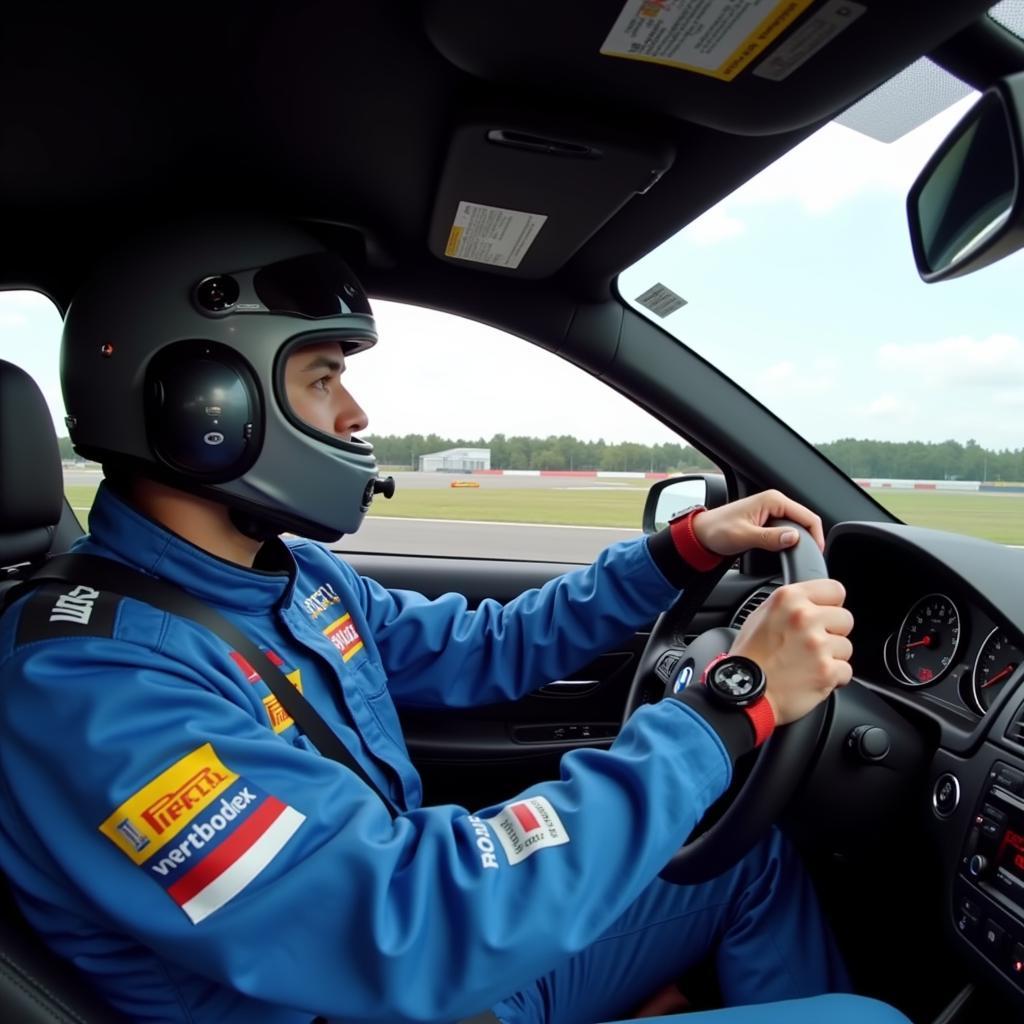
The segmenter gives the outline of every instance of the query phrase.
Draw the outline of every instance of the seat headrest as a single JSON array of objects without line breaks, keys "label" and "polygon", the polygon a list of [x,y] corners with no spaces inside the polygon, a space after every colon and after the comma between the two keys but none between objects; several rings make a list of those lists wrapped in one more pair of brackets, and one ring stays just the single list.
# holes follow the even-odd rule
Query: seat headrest
[{"label": "seat headrest", "polygon": [[60,454],[51,416],[42,393],[32,378],[23,369],[0,359],[0,566],[8,566],[41,558],[49,550],[55,527],[60,519],[63,503],[63,478]]}]

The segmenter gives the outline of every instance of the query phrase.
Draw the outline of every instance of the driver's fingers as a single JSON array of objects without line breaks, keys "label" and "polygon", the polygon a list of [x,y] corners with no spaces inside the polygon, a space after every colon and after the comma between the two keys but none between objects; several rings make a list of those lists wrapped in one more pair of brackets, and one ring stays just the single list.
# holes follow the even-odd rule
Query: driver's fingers
[{"label": "driver's fingers", "polygon": [[823,626],[828,633],[846,637],[852,632],[854,624],[854,618],[851,612],[844,607],[824,606],[820,608],[821,616],[820,620]]},{"label": "driver's fingers", "polygon": [[846,596],[845,588],[837,580],[825,578],[788,584],[780,588],[771,596],[781,603],[792,600],[795,606],[803,599],[819,606],[841,606]]},{"label": "driver's fingers", "polygon": [[853,648],[852,642],[845,636],[840,636],[829,634],[827,638],[825,648],[833,659],[837,659],[843,661],[849,661],[852,656]]},{"label": "driver's fingers", "polygon": [[824,549],[825,541],[822,521],[819,516],[802,504],[787,497],[779,491],[766,492],[772,503],[770,510],[772,516],[790,519],[809,530],[820,551]]}]

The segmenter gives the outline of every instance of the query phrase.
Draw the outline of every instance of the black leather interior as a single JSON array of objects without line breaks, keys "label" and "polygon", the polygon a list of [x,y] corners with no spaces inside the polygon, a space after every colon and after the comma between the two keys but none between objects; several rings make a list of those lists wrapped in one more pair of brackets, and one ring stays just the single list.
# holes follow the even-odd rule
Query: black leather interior
[{"label": "black leather interior", "polygon": [[[60,528],[65,514],[61,460],[52,421],[42,393],[29,375],[17,367],[0,359],[0,566],[24,565],[0,579],[0,606],[23,577],[49,554],[58,552],[73,531]],[[115,1024],[125,1021],[96,997],[74,968],[50,952],[26,924],[4,881],[0,880],[0,1021],[22,1024]],[[0,680],[0,686],[9,685],[10,680]]]}]

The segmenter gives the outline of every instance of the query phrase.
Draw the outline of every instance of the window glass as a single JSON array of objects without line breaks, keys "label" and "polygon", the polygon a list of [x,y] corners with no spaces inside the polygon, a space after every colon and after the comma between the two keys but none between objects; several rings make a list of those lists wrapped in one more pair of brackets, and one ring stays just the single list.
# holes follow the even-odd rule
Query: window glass
[{"label": "window glass", "polygon": [[344,381],[369,416],[368,432],[384,470],[395,475],[398,485],[393,500],[376,499],[362,530],[338,543],[342,550],[589,562],[607,543],[639,535],[644,499],[652,480],[668,473],[706,471],[712,466],[701,454],[639,407],[571,364],[520,339],[463,318],[411,306],[377,301],[373,303],[380,337],[378,346],[349,360]]},{"label": "window glass", "polygon": [[[1020,428],[1024,411],[1024,344],[1019,294],[1024,255],[1021,251],[975,273],[937,284],[923,284],[916,270],[907,224],[907,192],[929,157],[977,97],[971,95],[892,143],[880,142],[840,124],[830,123],[620,275],[619,293],[637,309],[723,371],[804,436],[901,520],[1024,546],[1024,440]],[[656,284],[686,301],[652,312],[643,299]]]},{"label": "window glass", "polygon": [[64,419],[65,413],[58,372],[59,351],[62,322],[58,308],[47,296],[32,290],[0,290],[0,357],[25,369],[38,384],[47,402],[58,438],[64,469],[65,492],[80,521],[84,524],[100,479],[99,467],[78,458],[71,448]]}]

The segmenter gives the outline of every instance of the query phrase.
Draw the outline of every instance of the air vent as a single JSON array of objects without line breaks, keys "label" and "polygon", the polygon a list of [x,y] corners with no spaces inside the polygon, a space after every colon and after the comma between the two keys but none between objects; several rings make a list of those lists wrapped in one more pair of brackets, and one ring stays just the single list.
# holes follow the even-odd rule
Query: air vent
[{"label": "air vent", "polygon": [[777,583],[761,587],[747,598],[736,612],[730,624],[730,628],[739,629],[750,615],[767,599],[774,590],[779,588]]},{"label": "air vent", "polygon": [[1024,747],[1024,703],[1015,713],[1013,718],[1006,730],[1006,738],[1019,746]]}]

